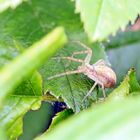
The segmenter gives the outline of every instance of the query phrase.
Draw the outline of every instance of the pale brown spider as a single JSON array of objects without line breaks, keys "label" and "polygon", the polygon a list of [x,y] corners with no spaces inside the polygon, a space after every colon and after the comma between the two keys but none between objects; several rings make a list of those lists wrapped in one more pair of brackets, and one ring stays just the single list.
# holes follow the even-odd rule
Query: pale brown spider
[{"label": "pale brown spider", "polygon": [[[79,65],[77,70],[69,71],[59,74],[49,77],[48,80],[66,75],[69,75],[78,73],[82,73],[95,82],[87,94],[84,98],[83,101],[91,94],[97,84],[101,86],[102,88],[103,95],[104,99],[106,96],[105,92],[105,88],[110,88],[114,86],[116,82],[116,75],[114,71],[107,65],[103,59],[98,60],[97,62],[91,65],[90,62],[92,56],[92,52],[91,48],[88,47],[82,43],[78,41],[73,41],[81,46],[87,50],[83,51],[78,51],[73,53],[71,57],[58,57],[61,59],[66,59],[70,61],[73,61],[82,63],[82,64],[80,67]],[[73,57],[76,55],[78,54],[87,54],[87,55],[84,60],[75,58]]]}]

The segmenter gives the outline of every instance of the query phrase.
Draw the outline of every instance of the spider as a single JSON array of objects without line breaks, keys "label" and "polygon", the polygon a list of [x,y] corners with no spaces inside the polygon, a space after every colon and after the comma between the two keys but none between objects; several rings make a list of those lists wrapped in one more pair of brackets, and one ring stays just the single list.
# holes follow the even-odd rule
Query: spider
[{"label": "spider", "polygon": [[[91,48],[88,47],[84,44],[79,41],[72,41],[78,44],[86,50],[82,51],[78,51],[73,53],[71,57],[58,57],[61,59],[66,59],[70,61],[73,61],[78,62],[83,64],[79,66],[78,67],[76,70],[64,72],[64,73],[57,74],[48,78],[48,80],[52,80],[51,79],[67,75],[75,74],[80,73],[82,73],[95,82],[89,91],[83,99],[83,101],[90,95],[96,86],[96,85],[100,85],[101,86],[104,99],[106,98],[105,88],[109,88],[113,87],[116,83],[116,75],[114,71],[109,67],[103,59],[98,60],[96,63],[92,64],[90,64],[90,61],[92,56],[92,52]],[[79,55],[77,54],[87,54],[84,60],[76,58],[74,58],[75,55]]]}]

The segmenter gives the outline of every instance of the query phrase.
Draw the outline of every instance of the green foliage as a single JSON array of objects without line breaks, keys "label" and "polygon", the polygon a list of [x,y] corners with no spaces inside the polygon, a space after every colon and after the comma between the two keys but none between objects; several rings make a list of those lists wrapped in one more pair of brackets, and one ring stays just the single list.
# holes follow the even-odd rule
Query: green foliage
[{"label": "green foliage", "polygon": [[25,96],[12,96],[12,95],[6,99],[3,109],[1,111],[0,117],[1,125],[4,126],[5,126],[6,132],[6,133],[9,137],[9,139],[16,139],[22,132],[22,121],[23,117],[28,110],[33,109],[38,109],[40,107],[41,99],[39,97]]},{"label": "green foliage", "polygon": [[18,96],[23,95],[36,96],[40,96],[42,93],[42,84],[43,84],[41,75],[37,72],[35,72],[31,77],[23,81],[22,82],[18,87],[14,90],[12,95],[20,95]]},{"label": "green foliage", "polygon": [[0,137],[2,140],[6,140],[5,132],[2,126],[0,126]]},{"label": "green foliage", "polygon": [[140,36],[140,32],[139,30],[137,31],[131,31],[127,30],[124,32],[119,31],[116,35],[117,36],[112,36],[110,37],[108,42],[104,42],[104,46],[105,45],[107,50],[114,49],[114,48],[117,49],[130,46],[132,45],[136,46],[135,45],[140,43],[139,36]]},{"label": "green foliage", "polygon": [[64,111],[57,113],[55,117],[54,117],[51,125],[49,129],[50,132],[52,130],[53,132],[53,128],[63,121],[65,120],[74,114],[74,112],[70,109],[65,109]]},{"label": "green foliage", "polygon": [[[9,139],[14,139],[18,137],[22,132],[22,119],[26,112],[31,109],[38,109],[40,106],[42,99],[42,80],[39,74],[35,73],[32,77],[23,81],[23,80],[24,78],[28,76],[47,59],[58,49],[66,42],[66,37],[64,33],[63,28],[57,28],[51,33],[44,37],[43,39],[36,43],[28,49],[22,54],[14,60],[8,65],[6,65],[1,71],[0,87],[1,105],[3,100],[8,93],[11,93],[6,99],[4,102],[3,107],[1,110],[0,119],[1,123],[7,130],[7,134],[9,137]],[[22,84],[18,87],[17,86],[21,83],[22,80]],[[15,86],[16,90],[14,91]]]},{"label": "green foliage", "polygon": [[0,12],[2,12],[8,8],[9,8],[9,7],[14,9],[15,8],[21,3],[23,2],[21,1],[27,1],[25,0],[15,0],[17,1],[11,0],[0,0]]},{"label": "green foliage", "polygon": [[[11,92],[12,89],[19,84],[22,79],[32,73],[37,67],[41,65],[41,62],[43,62],[52,55],[53,55],[56,50],[62,45],[66,42],[66,37],[62,28],[58,28],[51,33],[43,38],[43,39],[36,43],[32,46],[30,48],[8,65],[6,65],[2,70],[1,68],[0,75],[1,79],[0,80],[0,102],[2,102],[7,93]],[[31,56],[32,53],[32,58]],[[38,58],[39,56],[39,60]]]},{"label": "green foliage", "polygon": [[6,132],[9,137],[9,139],[14,139],[18,137],[22,132],[22,121],[23,117],[28,110],[33,109],[35,110],[39,108],[41,103],[42,95],[42,91],[41,93],[42,87],[42,83],[40,75],[37,73],[36,72],[33,76],[24,82],[22,82],[22,84],[7,98],[6,99],[4,103],[4,106],[1,111],[0,117],[1,125],[7,130]]},{"label": "green foliage", "polygon": [[[39,137],[35,139],[38,140],[52,140],[56,138],[59,139],[63,140],[68,139],[78,140],[91,139],[91,137],[98,140],[103,138],[108,139],[121,139],[125,135],[125,139],[129,139],[133,137],[134,138],[135,137],[136,139],[140,137],[140,134],[136,132],[139,128],[140,121],[139,120],[140,114],[138,110],[140,103],[140,97],[136,98],[131,98],[125,99],[124,96],[131,94],[132,90],[129,89],[131,89],[136,90],[140,95],[140,86],[137,82],[135,78],[135,73],[133,69],[131,69],[128,73],[124,80],[119,87],[114,90],[108,98],[108,100],[104,103],[96,105],[93,105],[92,107],[85,111],[79,114],[72,117],[60,124],[55,127],[54,130],[49,133],[46,133]],[[134,85],[136,87],[138,88],[134,88]],[[115,103],[114,101],[115,98]]]},{"label": "green foliage", "polygon": [[[9,54],[5,53],[1,55],[4,57],[4,61],[0,62],[0,63],[4,64],[2,63],[9,61],[5,57],[11,58],[19,53],[17,52],[22,49],[21,46],[25,47],[31,44],[35,41],[53,28],[57,25],[63,25],[65,28],[67,33],[70,40],[80,40],[85,42],[90,45],[93,49],[94,54],[93,55],[93,59],[91,63],[96,62],[97,60],[102,58],[106,60],[106,55],[103,49],[100,44],[94,44],[92,45],[88,43],[87,38],[82,28],[82,25],[78,16],[74,12],[74,4],[68,0],[59,1],[55,1],[47,0],[47,5],[45,1],[39,1],[35,0],[35,1],[24,3],[14,11],[11,14],[10,11],[6,11],[0,18],[1,18],[5,21],[5,16],[9,16],[13,17],[8,20],[8,25],[4,26],[5,22],[4,23],[0,23],[0,27],[4,30],[6,30],[6,36],[2,31],[1,38],[9,38],[3,40],[1,46],[6,46],[8,50],[13,50],[13,52]],[[85,95],[92,86],[93,82],[89,82],[87,78],[76,75],[70,76],[71,80],[65,78],[65,77],[52,80],[53,81],[48,81],[47,78],[57,73],[72,69],[73,67],[77,68],[75,64],[70,65],[70,67],[65,68],[66,66],[61,63],[57,63],[60,61],[54,60],[50,60],[42,66],[40,71],[42,75],[44,83],[43,82],[44,88],[44,92],[49,90],[53,92],[53,96],[57,97],[61,95],[69,107],[70,106],[74,110],[78,112],[79,111],[84,108],[86,108],[91,105],[91,101],[87,101],[83,107],[81,102]],[[77,47],[77,44],[72,44],[70,43],[66,45],[65,49],[59,51],[57,55],[66,56],[70,55],[73,51],[80,50],[82,49]],[[36,7],[37,16],[34,12],[32,7]],[[23,14],[24,9],[24,17],[20,18],[19,15]],[[58,4],[61,6],[61,9],[56,8]],[[65,87],[62,89],[57,85]],[[49,12],[45,12],[47,8]],[[50,13],[54,13],[54,15],[50,15]],[[61,18],[57,18],[58,14]],[[3,51],[6,49],[2,47]],[[8,47],[12,45],[14,47]],[[63,85],[65,82],[65,86]],[[24,25],[26,26],[19,26]]]},{"label": "green foliage", "polygon": [[118,88],[117,88],[109,95],[108,99],[111,100],[120,100],[125,99],[126,96],[130,96],[133,92],[140,92],[140,86],[137,80],[136,81],[136,77],[135,70],[134,69],[130,69],[127,75],[123,81]]},{"label": "green foliage", "polygon": [[100,41],[107,38],[110,34],[115,34],[118,29],[121,28],[124,30],[126,25],[127,25],[130,19],[132,22],[133,23],[139,12],[140,14],[140,1],[135,0],[132,4],[132,2],[131,0],[121,1],[116,0],[118,1],[109,0],[111,1],[95,0],[87,0],[89,1],[81,0],[75,0],[76,6],[76,12],[80,13],[81,19],[84,24],[84,28],[87,33],[88,34],[90,39],[93,41],[99,40]]},{"label": "green foliage", "polygon": [[[27,111],[39,109],[42,101],[64,101],[69,109],[56,114],[48,131],[37,139],[92,139],[90,138],[99,139],[105,138],[108,139],[121,139],[125,135],[129,140],[130,136],[139,137],[139,119],[140,115],[138,110],[140,97],[140,86],[137,80],[140,80],[139,66],[139,46],[140,42],[139,35],[139,31],[136,32],[128,31],[116,33],[119,28],[124,29],[130,20],[133,23],[140,9],[140,1],[132,1],[128,0],[124,1],[114,1],[90,0],[86,1],[82,0],[75,0],[75,3],[68,0],[40,0],[19,0],[15,1],[11,0],[0,0],[0,60],[0,121],[1,123],[0,138],[5,139],[4,127],[8,139],[14,140],[19,138],[23,131],[23,119]],[[85,44],[92,49],[93,55],[90,64],[94,63],[100,59],[104,59],[107,63],[111,63],[113,68],[117,75],[117,83],[118,87],[111,90],[106,90],[108,96],[105,101],[100,100],[101,94],[101,89],[96,88],[93,92],[84,102],[81,102],[94,83],[82,74],[76,74],[48,80],[48,77],[71,70],[75,70],[80,64],[72,62],[68,65],[69,61],[57,58],[63,56],[71,56],[73,52],[85,50],[80,46],[72,41],[79,41]],[[137,74],[134,69],[130,69],[124,80],[120,83],[130,67],[136,68]],[[76,56],[76,58],[84,59],[85,55],[81,54]],[[106,38],[111,42],[100,42]],[[117,36],[107,37],[112,34]],[[100,41],[92,43],[88,41],[93,41]],[[65,34],[63,28],[66,30],[66,36]],[[57,26],[63,26],[56,29]],[[95,93],[99,93],[97,97]],[[49,115],[49,110],[46,111]],[[87,35],[85,34],[84,30],[86,31]],[[64,48],[61,47],[65,44]],[[80,114],[74,114],[78,112]]]},{"label": "green foliage", "polygon": [[74,140],[82,140],[94,138],[96,140],[103,139],[123,139],[121,138],[128,139],[128,140],[132,138],[139,139],[140,135],[138,132],[140,124],[140,123],[139,119],[140,115],[139,111],[138,111],[140,103],[140,98],[136,99],[130,99],[124,100],[121,102],[115,102],[111,101],[105,104],[100,105],[102,106],[97,106],[93,108],[91,108],[85,111],[78,115],[77,115],[70,119],[62,123],[54,129],[54,130],[47,134],[47,133],[35,139],[38,140],[52,140],[56,138],[58,139],[65,140],[65,139],[69,140],[73,139]]}]

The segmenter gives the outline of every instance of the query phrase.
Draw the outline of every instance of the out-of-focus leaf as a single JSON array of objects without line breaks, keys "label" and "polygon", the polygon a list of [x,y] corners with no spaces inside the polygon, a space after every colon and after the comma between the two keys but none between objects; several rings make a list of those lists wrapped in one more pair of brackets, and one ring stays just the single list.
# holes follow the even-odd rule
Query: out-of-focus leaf
[{"label": "out-of-focus leaf", "polygon": [[109,39],[109,41],[104,43],[104,46],[105,44],[107,50],[115,48],[118,48],[127,46],[132,45],[138,43],[140,43],[140,31],[134,31],[136,32],[128,31],[123,32],[119,31],[116,35],[117,36],[111,36]]},{"label": "out-of-focus leaf", "polygon": [[121,84],[109,95],[108,99],[114,100],[118,100],[116,101],[124,99],[125,97],[131,95],[131,93],[133,93],[132,96],[134,95],[134,92],[139,92],[136,94],[140,93],[140,86],[136,78],[136,74],[134,69],[130,69],[128,72],[128,73]]},{"label": "out-of-focus leaf", "polygon": [[7,140],[5,133],[5,132],[2,126],[0,124],[0,138],[3,140]]},{"label": "out-of-focus leaf", "polygon": [[53,119],[51,124],[49,128],[49,130],[53,130],[54,126],[55,128],[59,123],[63,123],[61,122],[67,119],[74,114],[72,110],[71,109],[67,109],[63,111],[56,114],[56,115]]},{"label": "out-of-focus leaf", "polygon": [[35,72],[32,76],[32,77],[25,80],[14,90],[13,94],[16,95],[20,95],[18,96],[23,95],[29,95],[27,96],[33,95],[38,96],[39,94],[39,97],[41,92],[42,94],[42,86],[43,82],[42,84],[42,79],[41,75],[37,72]]},{"label": "out-of-focus leaf", "polygon": [[0,0],[0,12],[2,12],[7,9],[9,8],[9,7],[14,9],[15,8],[21,3],[24,1],[27,1],[25,0]]},{"label": "out-of-focus leaf", "polygon": [[[138,82],[136,77],[136,73],[133,67],[129,72],[130,73],[128,73],[130,78],[129,81],[129,86],[130,84],[129,91],[130,93],[135,92],[140,92],[140,86]],[[131,71],[132,71],[132,72],[131,73]],[[138,72],[138,71],[137,70],[137,72]]]},{"label": "out-of-focus leaf", "polygon": [[[21,55],[9,64],[4,67],[0,72],[0,103],[2,102],[6,95],[10,92],[22,81],[24,77],[26,77],[34,71],[38,67],[47,59],[59,49],[66,41],[66,36],[65,36],[63,28],[57,28],[52,32],[43,38],[43,39],[36,43]],[[32,57],[31,55],[32,53]]]},{"label": "out-of-focus leaf", "polygon": [[[22,80],[33,72],[42,62],[56,51],[66,40],[66,38],[64,34],[63,29],[59,28],[52,32],[51,34],[39,41],[21,55],[9,64],[6,65],[5,68],[1,69],[1,75],[2,75],[0,80],[1,82],[1,86],[0,95],[3,99],[7,93],[8,92],[12,92],[12,95],[9,95],[6,99],[3,105],[4,106],[1,111],[0,114],[0,120],[2,125],[6,127],[6,132],[10,140],[11,139],[17,139],[17,138],[22,132],[22,120],[25,113],[31,109],[35,110],[39,108],[41,103],[42,97],[42,80],[39,74],[37,73],[30,78],[25,80],[21,83]],[[13,87],[17,86],[20,82],[21,84],[14,90],[16,91],[11,91]],[[10,51],[3,48],[5,54],[5,51],[9,52]],[[6,58],[4,54],[3,60],[5,61],[7,57]],[[6,86],[10,86],[8,91]],[[14,56],[14,52],[12,55],[12,52],[10,56]],[[15,48],[11,48],[13,52]],[[4,87],[7,91],[6,90],[4,94]],[[6,81],[5,78],[9,78]],[[18,52],[16,52],[17,56]],[[2,102],[2,98],[1,99]]]},{"label": "out-of-focus leaf", "polygon": [[83,31],[79,16],[74,13],[74,4],[72,3],[68,0],[63,0],[59,1],[55,0],[42,0],[40,1],[36,0],[32,0],[21,4],[21,5],[14,10],[10,10],[10,9],[0,14],[0,20],[3,22],[0,22],[0,49],[2,49],[3,50],[1,55],[6,56],[6,49],[10,51],[7,51],[11,57],[10,52],[11,50],[14,57],[16,54],[13,53],[16,52],[12,50],[16,50],[19,45],[26,47],[28,47],[41,38],[53,29],[58,26],[64,26],[68,35],[69,39],[82,40],[86,40],[86,36]]},{"label": "out-of-focus leaf", "polygon": [[[1,19],[0,26],[0,68],[4,65],[8,63],[12,59],[17,56],[22,48],[22,47],[26,48],[28,47],[37,41],[57,26],[60,25],[65,27],[67,33],[69,38],[72,39],[79,40],[80,37],[82,41],[86,39],[86,37],[83,30],[82,29],[82,25],[78,16],[78,15],[74,14],[74,4],[72,3],[68,0],[63,0],[59,1],[55,0],[54,1],[50,0],[42,0],[40,1],[36,0],[32,0],[21,4],[21,5],[14,10],[10,10],[10,9],[0,14],[0,21]],[[57,7],[59,6],[60,8]]]},{"label": "out-of-focus leaf", "polygon": [[40,104],[41,98],[37,96],[23,96],[25,95],[17,96],[12,96],[12,95],[6,99],[3,109],[1,110],[0,117],[1,124],[6,127],[6,132],[10,140],[16,139],[22,132],[22,121],[23,117],[27,111],[35,107],[36,107],[36,109],[40,107]]},{"label": "out-of-focus leaf", "polygon": [[[25,81],[10,95],[6,99],[4,103],[4,106],[0,112],[0,121],[2,126],[5,127],[7,136],[9,140],[15,139],[22,133],[23,125],[22,121],[25,114],[25,113],[31,109],[35,110],[39,108],[41,103],[42,97],[42,80],[39,74],[37,73],[35,73],[32,77]],[[29,83],[26,83],[27,82]]]},{"label": "out-of-focus leaf", "polygon": [[139,131],[140,127],[140,118],[139,120],[140,114],[139,110],[140,102],[140,97],[132,99],[127,99],[119,102],[109,101],[99,106],[95,106],[73,117],[72,117],[64,122],[61,123],[61,125],[56,126],[56,128],[48,133],[47,132],[43,135],[35,139],[38,140],[51,140],[55,139],[68,140],[78,140],[93,139],[97,140],[108,139],[123,139],[128,140],[135,139],[139,139],[140,135]]},{"label": "out-of-focus leaf", "polygon": [[66,37],[62,28],[57,28],[51,33],[36,43],[26,51],[14,60],[9,64],[7,64],[2,70],[1,68],[0,90],[1,101],[4,101],[1,99],[3,99],[7,93],[12,92],[6,99],[4,103],[3,107],[0,113],[0,120],[2,125],[6,127],[6,131],[9,138],[10,139],[16,139],[22,132],[22,119],[26,112],[31,109],[38,109],[40,106],[42,98],[42,81],[41,77],[39,73],[35,73],[32,77],[27,79],[22,82],[22,84],[13,91],[13,88],[18,85],[21,81],[35,70],[45,59],[49,57],[66,42]]},{"label": "out-of-focus leaf", "polygon": [[134,0],[133,2],[130,0],[122,1],[116,0],[118,1],[109,0],[111,1],[97,0],[87,0],[89,1],[81,0],[75,0],[76,8],[76,12],[80,13],[81,17],[82,22],[83,20],[85,30],[92,41],[101,40],[102,40],[108,37],[108,35],[113,34],[115,34],[118,29],[120,28],[124,29],[130,20],[131,20],[133,23],[135,19],[140,11],[140,1]]}]

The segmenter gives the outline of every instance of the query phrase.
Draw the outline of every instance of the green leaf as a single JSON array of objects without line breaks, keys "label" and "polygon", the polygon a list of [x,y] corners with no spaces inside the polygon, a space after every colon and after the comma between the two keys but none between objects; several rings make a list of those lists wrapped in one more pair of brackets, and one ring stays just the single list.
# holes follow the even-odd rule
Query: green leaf
[{"label": "green leaf", "polygon": [[117,49],[118,48],[127,46],[132,45],[136,45],[134,44],[140,43],[140,36],[139,38],[140,34],[140,31],[134,31],[136,32],[132,31],[127,31],[127,30],[124,32],[119,31],[116,35],[117,36],[112,36],[110,37],[108,42],[104,42],[104,46],[105,45],[107,50],[115,48]]},{"label": "green leaf", "polygon": [[88,35],[91,40],[94,41],[98,40],[100,41],[106,38],[111,34],[115,34],[119,28],[120,28],[124,29],[130,20],[133,23],[138,14],[139,12],[140,14],[140,1],[135,0],[135,1],[132,2],[131,0],[121,1],[116,1],[110,0],[112,1],[96,0],[87,0],[89,1],[81,0],[75,0],[76,8],[76,12],[79,13],[80,13],[82,22],[84,23],[84,28]]},{"label": "green leaf", "polygon": [[27,111],[31,110],[29,109],[35,110],[39,108],[41,104],[42,98],[42,80],[39,74],[39,73],[35,72],[28,80],[23,81],[21,85],[16,88],[16,89],[12,94],[8,96],[4,102],[4,106],[0,112],[0,121],[2,126],[5,127],[7,136],[10,140],[15,139],[22,133],[23,126],[23,122],[22,124],[23,117]]},{"label": "green leaf", "polygon": [[15,0],[17,1],[13,0],[0,0],[0,12],[2,12],[7,9],[9,8],[9,7],[14,9],[15,8],[21,3],[23,2],[21,1],[27,1],[25,0]]},{"label": "green leaf", "polygon": [[10,95],[6,100],[3,109],[1,110],[0,117],[1,125],[5,127],[6,129],[6,133],[10,140],[16,139],[22,132],[23,126],[23,122],[22,124],[23,117],[27,111],[28,111],[36,106],[36,109],[40,108],[41,98],[37,96],[30,96],[24,95],[18,96]]},{"label": "green leaf", "polygon": [[130,88],[129,86],[129,91],[130,93],[135,92],[140,92],[140,86],[138,82],[136,77],[136,73],[134,68],[132,68],[130,72],[129,70],[129,74],[128,72],[130,78],[129,82]]},{"label": "green leaf", "polygon": [[[1,79],[0,80],[0,103],[1,103],[7,94],[21,82],[24,77],[26,77],[34,71],[38,67],[47,59],[57,51],[66,41],[66,36],[65,36],[63,28],[57,28],[51,33],[44,37],[43,39],[36,43],[21,55],[14,60],[10,64],[6,65],[2,70],[1,68],[0,75]],[[32,53],[32,57],[31,55]]]},{"label": "green leaf", "polygon": [[30,77],[32,78],[29,78],[23,81],[22,82],[14,91],[13,94],[16,95],[20,95],[18,96],[22,95],[26,95],[24,96],[28,95],[28,96],[32,95],[36,96],[40,96],[40,95],[42,92],[42,84],[43,84],[41,75],[37,72],[36,72]]},{"label": "green leaf", "polygon": [[111,92],[108,98],[110,100],[121,100],[126,98],[126,96],[131,96],[138,95],[140,92],[140,86],[136,78],[136,73],[134,68],[133,68],[129,70],[128,73],[121,84],[114,90],[112,91],[114,92]]},{"label": "green leaf", "polygon": [[129,89],[130,87],[129,82],[130,78],[128,74],[123,81],[117,88],[113,90],[114,91],[110,93],[109,98],[109,99],[114,100],[112,99],[119,100],[125,99],[125,98],[128,94],[129,96]]},{"label": "green leaf", "polygon": [[[32,0],[21,4],[21,5],[14,10],[10,10],[10,9],[0,14],[0,20],[4,22],[0,22],[0,33],[1,33],[0,37],[1,41],[0,42],[0,46],[3,50],[3,55],[6,55],[5,51],[3,47],[5,44],[5,47],[11,51],[13,51],[15,47],[17,47],[16,43],[22,45],[20,46],[28,47],[41,38],[53,29],[58,26],[63,26],[66,30],[69,39],[82,40],[86,40],[86,36],[84,33],[80,20],[79,16],[74,13],[74,4],[72,3],[68,0],[63,0],[59,1],[55,0],[42,0],[40,1],[36,0]],[[15,52],[14,57],[16,54]],[[60,8],[57,7],[60,6]]]},{"label": "green leaf", "polygon": [[1,125],[0,126],[0,138],[3,140],[7,140],[6,135],[5,137],[5,132]]},{"label": "green leaf", "polygon": [[56,127],[59,123],[63,123],[61,122],[67,119],[74,114],[72,110],[71,109],[67,109],[63,111],[56,114],[56,116],[54,117],[52,122],[49,128],[49,131],[53,130],[55,126]]},{"label": "green leaf", "polygon": [[[82,39],[81,40],[85,39],[85,35],[82,29],[82,25],[78,16],[74,14],[74,5],[68,0],[63,0],[59,1],[55,0],[54,1],[50,0],[45,0],[37,1],[39,0],[35,0],[31,1],[27,1],[26,3],[23,3],[18,7],[14,10],[10,10],[10,9],[0,14],[0,20],[4,22],[0,22],[0,68],[14,58],[19,54],[23,48],[25,49],[33,44],[57,26],[60,25],[64,27],[65,27],[67,33],[69,38],[72,39],[79,40],[80,37]],[[62,8],[57,8],[59,4]],[[65,6],[62,5],[64,4]],[[58,17],[59,14],[59,19]]]},{"label": "green leaf", "polygon": [[140,135],[139,131],[140,127],[140,119],[139,121],[140,114],[139,110],[140,102],[140,98],[138,98],[130,99],[132,98],[118,102],[110,101],[106,103],[99,106],[95,106],[73,117],[57,126],[54,130],[49,133],[46,132],[46,133],[39,137],[35,139],[38,140],[51,140],[55,139],[68,140],[80,140],[91,139],[91,138],[96,140],[103,139],[126,139],[128,140],[132,138],[135,139],[139,139]]},{"label": "green leaf", "polygon": [[[66,47],[57,53],[56,56],[49,61],[44,65],[43,66],[41,72],[43,76],[44,81],[45,81],[44,85],[44,89],[48,91],[50,91],[50,93],[56,97],[57,97],[61,96],[69,107],[73,109],[74,111],[78,112],[90,106],[92,102],[96,100],[96,90],[93,92],[91,97],[83,103],[82,101],[92,86],[94,82],[92,81],[83,74],[76,74],[60,77],[49,80],[47,79],[51,76],[62,73],[66,71],[75,70],[79,67],[77,66],[82,64],[79,63],[71,62],[69,66],[67,66],[68,62],[68,60],[57,59],[53,59],[61,56],[71,56],[73,52],[84,50],[80,45],[69,43]],[[90,63],[92,64],[96,62],[97,60],[102,59],[107,60],[104,50],[105,49],[98,44],[89,45],[93,48],[91,48],[93,51],[93,56]],[[84,59],[86,55],[81,55],[79,56],[76,57]]]},{"label": "green leaf", "polygon": [[[51,33],[46,36],[41,40],[34,44],[28,49],[25,51],[10,63],[5,66],[5,67],[1,69],[0,78],[1,76],[0,83],[0,91],[1,101],[3,101],[4,97],[8,94],[6,93],[11,93],[6,99],[3,103],[4,103],[3,107],[0,114],[0,120],[2,125],[6,127],[6,131],[9,138],[10,139],[16,139],[22,132],[22,121],[23,117],[28,110],[33,109],[38,109],[40,106],[42,99],[42,79],[39,73],[36,72],[31,78],[26,79],[36,68],[53,54],[66,42],[66,37],[64,33],[63,28],[57,28]],[[14,91],[12,90],[16,87],[17,87]],[[19,83],[21,83],[20,86],[19,85],[18,87]]]},{"label": "green leaf", "polygon": [[130,96],[130,95],[134,96],[135,95],[134,92],[137,92],[137,94],[140,93],[140,86],[136,78],[136,74],[135,69],[134,70],[133,68],[129,70],[128,73],[121,84],[114,90],[112,91],[114,92],[111,92],[108,98],[110,100],[121,100],[126,98],[126,96]]}]

